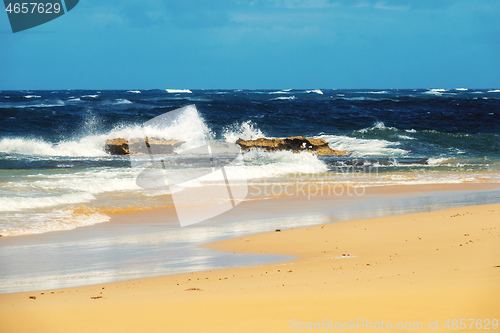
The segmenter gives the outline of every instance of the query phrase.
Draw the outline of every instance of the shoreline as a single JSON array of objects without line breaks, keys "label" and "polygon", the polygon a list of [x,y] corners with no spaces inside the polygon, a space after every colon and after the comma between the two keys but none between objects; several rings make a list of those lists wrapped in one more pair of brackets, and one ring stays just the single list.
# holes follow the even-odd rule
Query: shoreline
[{"label": "shoreline", "polygon": [[304,323],[328,318],[334,321],[346,321],[357,318],[375,321],[401,321],[422,322],[425,330],[429,320],[438,321],[442,331],[445,320],[465,318],[494,319],[500,304],[500,204],[454,208],[430,212],[356,220],[250,235],[205,245],[225,252],[289,254],[300,258],[291,261],[246,267],[239,267],[132,280],[58,290],[0,295],[0,327],[5,332],[38,331],[42,332],[91,331],[185,331],[269,331],[278,332],[290,330],[292,318]]},{"label": "shoreline", "polygon": [[[480,183],[472,182],[470,183],[440,183],[418,184],[390,185],[379,185],[359,186],[364,189],[361,195],[359,195],[353,191],[348,191],[354,187],[351,185],[337,185],[329,188],[339,187],[346,189],[346,193],[338,195],[332,190],[328,190],[329,185],[315,186],[315,193],[310,193],[304,190],[300,193],[265,196],[247,199],[242,203],[249,202],[272,200],[305,200],[309,201],[318,198],[335,198],[358,199],[363,198],[364,195],[389,195],[431,193],[435,192],[466,191],[483,191],[500,189],[500,183]],[[108,215],[111,220],[90,225],[78,226],[76,228],[24,234],[12,235],[0,235],[0,242],[15,239],[21,239],[36,238],[47,234],[64,233],[74,233],[82,230],[96,228],[103,225],[114,224],[132,224],[137,223],[137,217],[142,217],[154,222],[165,222],[157,217],[161,215],[165,215],[175,223],[179,223],[175,220],[175,206],[169,204],[164,206],[138,207],[106,208],[85,208],[81,211],[89,210]]]},{"label": "shoreline", "polygon": [[265,232],[369,218],[415,213],[478,204],[495,204],[500,202],[499,184],[404,185],[391,187],[367,187],[365,196],[310,196],[303,194],[270,198],[265,200],[250,200],[215,218],[186,228],[180,228],[175,218],[175,211],[170,208],[114,215],[109,222],[69,230],[22,236],[0,238],[0,263],[4,272],[0,277],[0,293],[7,293],[76,287],[141,278],[176,274],[222,268],[279,262],[288,259],[279,255],[256,255],[244,254],[233,256],[204,247],[206,243]]}]

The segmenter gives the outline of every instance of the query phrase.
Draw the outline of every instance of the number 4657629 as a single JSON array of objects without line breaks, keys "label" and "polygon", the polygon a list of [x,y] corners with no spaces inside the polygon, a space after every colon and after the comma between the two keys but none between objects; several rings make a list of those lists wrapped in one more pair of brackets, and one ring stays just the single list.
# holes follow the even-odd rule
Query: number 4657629
[{"label": "number 4657629", "polygon": [[445,322],[444,327],[450,329],[473,329],[471,328],[480,329],[496,329],[500,326],[497,319],[489,320],[491,319],[453,319],[451,320],[449,319]]},{"label": "number 4657629", "polygon": [[5,10],[10,14],[12,13],[19,14],[19,13],[26,14],[30,13],[49,14],[54,14],[52,13],[58,14],[61,10],[61,5],[58,3],[51,4],[53,3],[9,3]]}]

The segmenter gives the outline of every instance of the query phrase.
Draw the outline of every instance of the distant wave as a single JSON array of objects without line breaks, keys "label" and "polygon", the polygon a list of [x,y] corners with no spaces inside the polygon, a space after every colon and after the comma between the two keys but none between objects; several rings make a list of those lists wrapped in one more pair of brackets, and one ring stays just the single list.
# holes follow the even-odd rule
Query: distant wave
[{"label": "distant wave", "polygon": [[370,91],[365,93],[376,94],[386,94],[389,92],[385,91]]},{"label": "distant wave", "polygon": [[134,103],[129,100],[125,99],[117,99],[114,104],[116,105],[127,104],[132,104]]},{"label": "distant wave", "polygon": [[38,104],[18,105],[12,106],[10,107],[23,109],[26,108],[41,108],[58,107],[65,106],[65,103],[61,100],[58,100],[54,101],[49,101],[52,103],[48,104],[47,104],[44,102]]},{"label": "distant wave", "polygon": [[271,100],[293,100],[297,98],[294,96],[280,96],[282,97],[278,97]]},{"label": "distant wave", "polygon": [[97,94],[95,95],[84,95],[80,97],[82,98],[97,98],[100,96]]},{"label": "distant wave", "polygon": [[29,99],[34,98],[41,98],[41,96],[35,95],[27,95],[23,97]]},{"label": "distant wave", "polygon": [[289,94],[292,89],[284,89],[286,90],[275,91],[268,93],[271,94]]},{"label": "distant wave", "polygon": [[443,94],[443,93],[447,91],[446,89],[430,89],[422,93],[427,94],[439,96]]},{"label": "distant wave", "polygon": [[500,90],[489,90],[488,93],[500,93]]},{"label": "distant wave", "polygon": [[165,90],[169,93],[192,93],[192,91],[188,89],[167,89]]},{"label": "distant wave", "polygon": [[137,94],[140,94],[142,92],[138,90],[130,90],[126,92]]},{"label": "distant wave", "polygon": [[311,90],[305,92],[307,93],[315,93],[323,95],[323,92],[319,89],[315,89],[317,90]]}]

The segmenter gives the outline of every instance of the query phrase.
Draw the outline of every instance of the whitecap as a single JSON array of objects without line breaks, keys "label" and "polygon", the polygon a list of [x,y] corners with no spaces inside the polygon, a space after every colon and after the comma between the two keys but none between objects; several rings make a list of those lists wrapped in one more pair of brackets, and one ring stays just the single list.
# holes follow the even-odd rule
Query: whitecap
[{"label": "whitecap", "polygon": [[280,96],[282,97],[278,97],[271,100],[293,100],[297,98],[294,96]]},{"label": "whitecap", "polygon": [[138,90],[130,90],[126,92],[137,94],[140,94],[142,92]]},{"label": "whitecap", "polygon": [[167,89],[165,90],[169,93],[192,93],[192,91],[188,89]]},{"label": "whitecap", "polygon": [[29,99],[34,98],[41,98],[41,96],[35,95],[27,95],[23,97]]},{"label": "whitecap", "polygon": [[359,130],[360,133],[365,133],[369,131],[377,129],[382,130],[387,130],[385,129],[393,130],[397,130],[397,128],[393,127],[387,127],[383,122],[379,121],[380,122],[376,122],[372,127],[366,128]]},{"label": "whitecap", "polygon": [[488,93],[500,93],[500,90],[489,90]]},{"label": "whitecap", "polygon": [[444,89],[431,89],[422,93],[424,94],[428,94],[433,95],[440,96],[444,93],[442,92],[446,92],[446,90]]},{"label": "whitecap", "polygon": [[268,94],[289,94],[292,89],[287,89],[283,90],[271,92]]},{"label": "whitecap", "polygon": [[305,92],[307,93],[315,93],[323,95],[323,92],[319,89],[314,89],[316,90],[311,90]]},{"label": "whitecap", "polygon": [[129,100],[125,99],[117,99],[114,104],[116,105],[127,104],[132,104],[134,103]]}]

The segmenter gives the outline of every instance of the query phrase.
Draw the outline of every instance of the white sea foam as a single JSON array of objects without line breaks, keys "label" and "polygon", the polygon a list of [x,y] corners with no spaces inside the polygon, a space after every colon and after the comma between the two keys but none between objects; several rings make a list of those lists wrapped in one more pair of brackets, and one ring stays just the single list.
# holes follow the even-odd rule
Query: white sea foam
[{"label": "white sea foam", "polygon": [[305,92],[307,93],[315,93],[323,95],[323,92],[319,89],[314,89],[316,90],[311,90]]},{"label": "white sea foam", "polygon": [[365,133],[375,129],[382,130],[387,130],[385,129],[393,130],[397,130],[397,128],[393,127],[386,127],[384,123],[379,121],[380,122],[376,122],[372,127],[366,128],[359,130],[360,133]]},{"label": "white sea foam", "polygon": [[86,95],[80,96],[83,98],[96,98],[100,96],[97,94],[95,95]]},{"label": "white sea foam", "polygon": [[184,141],[192,145],[201,145],[205,144],[205,138],[211,139],[215,136],[201,119],[203,133],[195,133],[191,130],[193,122],[200,119],[198,114],[195,108],[188,108],[175,123],[158,123],[153,126],[149,126],[143,127],[139,125],[119,126],[108,132],[100,134],[84,134],[58,142],[49,142],[42,139],[34,138],[6,138],[0,139],[0,153],[17,154],[36,156],[64,156],[87,157],[95,157],[108,156],[104,150],[104,146],[107,139],[122,138],[129,138],[132,133],[137,133],[151,137],[169,139],[173,138]]},{"label": "white sea foam", "polygon": [[455,90],[460,91],[468,91],[468,89],[466,88],[455,88]]},{"label": "white sea foam", "polygon": [[29,99],[34,98],[41,98],[41,96],[35,95],[27,95],[23,97]]},{"label": "white sea foam", "polygon": [[55,210],[48,212],[40,212],[28,216],[21,213],[12,213],[7,215],[8,221],[1,221],[3,226],[0,232],[3,236],[12,236],[43,233],[53,231],[70,230],[82,226],[92,225],[109,221],[111,217],[91,210],[82,213],[76,209],[68,208]]},{"label": "white sea foam", "polygon": [[385,91],[370,91],[365,93],[376,94],[386,94],[389,92]]},{"label": "white sea foam", "polygon": [[6,212],[19,211],[27,209],[41,208],[72,204],[78,204],[88,202],[96,198],[91,193],[83,192],[77,193],[70,193],[57,196],[33,197],[0,197],[0,211]]},{"label": "white sea foam", "polygon": [[235,123],[231,125],[224,128],[223,131],[222,136],[226,142],[231,142],[233,143],[240,138],[244,140],[254,140],[260,138],[267,137],[252,121],[246,121],[242,123]]},{"label": "white sea foam", "polygon": [[271,100],[293,100],[297,98],[294,96],[280,96],[282,97],[278,97]]},{"label": "white sea foam", "polygon": [[63,106],[66,104],[61,100],[53,100],[48,104],[44,102],[39,104],[23,105],[16,105],[13,107],[18,108],[41,108],[58,107]]},{"label": "white sea foam", "polygon": [[283,90],[271,92],[268,94],[289,94],[292,89],[287,89]]},{"label": "white sea foam", "polygon": [[129,100],[125,99],[117,99],[114,104],[117,105],[128,104],[132,104],[134,103]]},{"label": "white sea foam", "polygon": [[267,152],[260,150],[251,150],[243,154],[247,179],[253,179],[270,178],[301,173],[309,174],[322,173],[327,171],[327,167],[326,164],[319,160],[317,156],[311,153],[306,152],[298,153],[287,151]]},{"label": "white sea foam", "polygon": [[422,93],[427,94],[433,95],[440,96],[445,92],[448,91],[445,89],[429,89],[429,90]]},{"label": "white sea foam", "polygon": [[328,142],[330,147],[333,149],[341,151],[346,150],[350,152],[352,157],[375,156],[407,155],[407,151],[397,148],[395,148],[401,144],[397,142],[391,142],[386,140],[370,139],[363,139],[345,136],[325,135],[317,137],[323,139]]},{"label": "white sea foam", "polygon": [[405,135],[398,135],[398,138],[405,140],[415,140],[415,138]]},{"label": "white sea foam", "polygon": [[81,102],[81,98],[77,98],[71,97],[73,98],[68,99],[68,102]]},{"label": "white sea foam", "polygon": [[167,89],[165,90],[169,93],[192,93],[192,91],[188,89]]},{"label": "white sea foam", "polygon": [[500,90],[489,90],[488,93],[500,93]]},{"label": "white sea foam", "polygon": [[138,90],[130,90],[126,92],[137,94],[140,94],[142,92]]},{"label": "white sea foam", "polygon": [[84,156],[89,157],[104,156],[106,155],[103,148],[106,136],[89,136],[78,140],[72,141],[64,141],[57,143],[51,143],[40,139],[20,138],[5,138],[0,140],[0,152],[11,154],[18,154],[36,156]]},{"label": "white sea foam", "polygon": [[452,159],[448,158],[429,158],[427,162],[427,164],[433,166],[438,165],[442,165],[447,163]]}]

